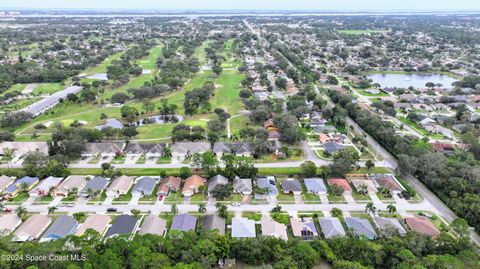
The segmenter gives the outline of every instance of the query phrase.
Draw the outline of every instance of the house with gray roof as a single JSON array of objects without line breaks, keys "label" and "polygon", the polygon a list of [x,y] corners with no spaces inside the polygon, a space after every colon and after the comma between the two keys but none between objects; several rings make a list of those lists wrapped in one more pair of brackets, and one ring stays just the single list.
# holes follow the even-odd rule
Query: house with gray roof
[{"label": "house with gray roof", "polygon": [[103,142],[101,143],[86,143],[84,153],[83,151],[81,155],[84,157],[93,157],[97,156],[106,157],[115,157],[117,154],[122,152],[124,147],[124,143],[122,142]]},{"label": "house with gray roof", "polygon": [[343,145],[333,142],[328,142],[324,144],[323,145],[323,146],[326,152],[331,155],[342,150],[344,150],[345,147]]},{"label": "house with gray roof", "polygon": [[252,194],[253,190],[252,183],[252,179],[246,178],[248,179],[241,179],[237,177],[234,180],[233,184],[234,186],[234,192],[240,194],[244,195],[248,195]]},{"label": "house with gray roof", "polygon": [[227,185],[228,183],[228,178],[225,177],[219,174],[215,176],[214,176],[208,180],[208,194],[211,195],[212,191],[219,185]]},{"label": "house with gray roof", "polygon": [[138,219],[133,216],[127,215],[122,215],[115,218],[115,219],[112,225],[105,235],[105,238],[109,239],[108,238],[121,235],[126,235],[134,233],[134,232],[137,227],[138,223]]},{"label": "house with gray roof", "polygon": [[218,215],[216,214],[208,214],[203,217],[202,225],[203,229],[208,230],[217,230],[219,235],[225,235],[225,228],[226,220]]},{"label": "house with gray roof", "polygon": [[347,226],[354,236],[359,237],[364,237],[371,240],[377,238],[377,234],[375,230],[371,224],[370,223],[368,219],[364,219],[355,217],[346,217],[345,220]]},{"label": "house with gray roof", "polygon": [[396,218],[387,218],[375,216],[374,215],[373,220],[378,229],[383,232],[393,231],[397,231],[399,235],[404,235],[406,234],[406,230]]},{"label": "house with gray roof", "polygon": [[145,159],[156,158],[162,157],[163,156],[166,145],[165,143],[145,143],[129,142],[124,151],[127,157],[139,157],[143,155],[145,156]]},{"label": "house with gray roof", "polygon": [[301,184],[298,180],[290,178],[280,182],[283,193],[287,193],[285,194],[291,193],[295,195],[300,195],[302,192],[302,188]]},{"label": "house with gray roof", "polygon": [[190,231],[195,230],[196,226],[197,218],[186,213],[178,215],[176,215],[172,221],[171,230],[185,231]]},{"label": "house with gray roof", "polygon": [[328,239],[336,237],[345,237],[346,233],[339,219],[335,217],[323,217],[318,219],[319,221],[320,226],[325,238]]},{"label": "house with gray roof", "polygon": [[257,192],[259,188],[260,189],[265,189],[267,193],[256,193],[255,195],[255,199],[259,199],[262,200],[275,198],[278,194],[278,192],[276,184],[276,180],[274,176],[269,176],[267,177],[261,177],[257,178]]},{"label": "house with gray roof", "polygon": [[232,226],[231,236],[235,238],[252,238],[256,237],[256,233],[255,222],[256,221],[245,218],[233,218],[231,228]]},{"label": "house with gray roof", "polygon": [[57,219],[50,227],[45,233],[43,237],[41,238],[40,242],[46,241],[50,241],[59,239],[64,238],[69,235],[73,234],[78,226],[78,221],[77,221],[70,216],[63,215],[58,218]]},{"label": "house with gray roof", "polygon": [[58,104],[62,100],[66,99],[69,94],[75,94],[81,91],[84,87],[76,86],[70,86],[61,91],[59,91],[36,102],[20,110],[24,112],[31,113],[35,117],[40,115],[46,112]]},{"label": "house with gray roof", "polygon": [[137,179],[133,188],[131,192],[132,196],[147,196],[152,194],[154,190],[157,183],[158,177],[153,177],[145,176]]},{"label": "house with gray roof", "polygon": [[15,177],[11,177],[3,175],[1,176],[0,177],[0,192],[2,192],[15,181]]},{"label": "house with gray roof", "polygon": [[110,181],[109,179],[102,177],[98,176],[94,178],[89,180],[85,185],[83,189],[79,192],[79,196],[87,197],[88,198],[90,194],[89,193],[89,189],[90,191],[91,192],[95,192],[100,193],[106,189],[106,187]]},{"label": "house with gray roof", "polygon": [[253,143],[247,142],[216,142],[213,147],[213,151],[217,156],[219,159],[225,154],[230,154],[238,156],[248,157],[252,155],[253,149]]},{"label": "house with gray roof", "polygon": [[10,141],[0,142],[0,158],[3,158],[5,155],[6,149],[13,149],[13,159],[9,162],[13,163],[18,162],[28,154],[32,152],[39,152],[48,155],[48,146],[46,142],[20,142]]},{"label": "house with gray roof", "polygon": [[171,149],[172,159],[181,160],[183,160],[189,156],[191,156],[196,153],[204,153],[210,150],[211,148],[210,143],[206,142],[175,142],[171,147]]},{"label": "house with gray roof", "polygon": [[328,190],[322,178],[305,178],[304,181],[305,186],[308,193],[319,195],[326,195],[328,192]]},{"label": "house with gray roof", "polygon": [[143,224],[139,231],[139,234],[143,235],[145,234],[149,234],[164,235],[166,230],[166,220],[163,219],[155,215],[150,215],[146,217],[145,216],[143,223]]},{"label": "house with gray roof", "polygon": [[300,218],[294,217],[290,219],[292,231],[294,236],[296,237],[300,237],[307,240],[310,240],[316,237],[318,237],[318,232],[315,226],[315,224],[312,218],[310,217],[304,217]]}]

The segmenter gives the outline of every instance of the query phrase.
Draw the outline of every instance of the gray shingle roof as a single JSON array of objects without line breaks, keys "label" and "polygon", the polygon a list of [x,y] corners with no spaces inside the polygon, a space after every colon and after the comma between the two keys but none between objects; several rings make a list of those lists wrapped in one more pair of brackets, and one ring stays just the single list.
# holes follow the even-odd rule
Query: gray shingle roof
[{"label": "gray shingle roof", "polygon": [[42,240],[54,240],[62,238],[64,238],[69,235],[74,233],[74,232],[78,225],[78,223],[76,220],[69,216],[60,216],[51,226],[45,233],[45,234],[42,238]]},{"label": "gray shingle roof", "polygon": [[216,175],[208,180],[208,191],[209,193],[212,192],[215,187],[219,185],[224,185],[228,184],[228,179],[225,177],[221,175]]},{"label": "gray shingle roof", "polygon": [[235,191],[239,193],[252,192],[253,190],[252,183],[252,179],[243,179],[235,178],[234,181],[234,187]]},{"label": "gray shingle roof", "polygon": [[132,216],[126,215],[122,215],[117,217],[112,225],[105,235],[106,238],[113,236],[119,235],[130,234],[133,232],[137,224],[138,220],[138,219]]},{"label": "gray shingle roof", "polygon": [[316,192],[314,193],[323,192],[327,192],[327,188],[322,178],[305,178],[304,181],[304,183],[308,192]]},{"label": "gray shingle roof", "polygon": [[163,153],[166,144],[160,143],[142,143],[130,142],[126,147],[124,151],[127,154],[140,154],[147,153],[145,154]]},{"label": "gray shingle roof", "polygon": [[319,218],[319,223],[321,227],[322,231],[324,235],[327,239],[334,237],[343,237],[347,234],[346,233],[339,219],[334,217],[327,217],[323,218]]},{"label": "gray shingle roof", "polygon": [[185,214],[176,215],[173,220],[171,227],[171,231],[172,230],[186,231],[195,230],[197,218],[188,214],[184,213]]},{"label": "gray shingle roof", "polygon": [[203,218],[203,224],[202,222],[203,229],[210,230],[218,230],[219,235],[224,235],[225,233],[225,226],[226,222],[225,219],[215,214],[208,214],[210,215],[205,215]]},{"label": "gray shingle roof", "polygon": [[375,216],[373,219],[375,223],[379,230],[383,230],[384,231],[389,229],[393,229],[397,230],[400,235],[402,235],[406,234],[406,230],[404,228],[396,218],[387,218],[379,217]]},{"label": "gray shingle roof", "polygon": [[101,154],[105,153],[110,154],[114,154],[118,152],[122,152],[124,144],[121,142],[105,142],[101,143],[86,143],[86,147],[84,152],[82,153],[89,154],[96,154],[100,153]]},{"label": "gray shingle roof", "polygon": [[152,194],[154,189],[157,182],[156,179],[152,178],[147,176],[148,177],[143,177],[137,180],[137,181],[132,190],[132,194],[149,195],[151,195]]},{"label": "gray shingle roof", "polygon": [[276,180],[272,178],[257,178],[257,186],[260,188],[267,188],[268,190],[268,195],[277,195],[278,193],[278,191],[276,185]]},{"label": "gray shingle roof", "polygon": [[150,215],[144,218],[143,224],[139,231],[139,234],[152,234],[163,235],[165,231],[166,225],[166,220],[163,219],[155,215]]},{"label": "gray shingle roof", "polygon": [[249,142],[216,142],[214,145],[213,150],[215,153],[236,154],[236,155],[249,154],[253,151],[253,144]]},{"label": "gray shingle roof", "polygon": [[101,177],[95,177],[87,182],[81,192],[83,194],[87,194],[89,189],[90,189],[93,191],[102,191],[106,187],[109,182],[109,180],[105,178]]},{"label": "gray shingle roof", "polygon": [[340,151],[344,149],[344,146],[333,142],[328,142],[323,145],[325,149],[325,151],[329,153],[330,154],[332,154],[338,151]]},{"label": "gray shingle roof", "polygon": [[297,180],[284,180],[280,182],[281,184],[282,190],[285,192],[301,192],[302,190],[302,188],[300,182]]},{"label": "gray shingle roof", "polygon": [[177,142],[172,145],[171,149],[172,153],[183,154],[185,154],[190,153],[188,154],[201,153],[206,152],[210,150],[210,143],[206,142]]},{"label": "gray shingle roof", "polygon": [[256,237],[255,221],[245,218],[233,218],[232,221],[232,231],[231,233],[232,237],[241,238],[252,237]]},{"label": "gray shingle roof", "polygon": [[65,99],[69,94],[75,94],[82,90],[84,88],[77,86],[70,86],[72,87],[68,87],[61,91],[59,91],[23,109],[22,110],[22,111],[32,113],[30,114],[36,115],[40,113],[46,109],[46,108],[50,107],[56,103],[58,103],[61,99]]},{"label": "gray shingle roof", "polygon": [[354,217],[346,217],[345,220],[347,227],[351,230],[354,235],[359,236],[363,235],[364,236],[369,239],[374,239],[378,236],[377,235],[373,227],[367,219],[363,219]]}]

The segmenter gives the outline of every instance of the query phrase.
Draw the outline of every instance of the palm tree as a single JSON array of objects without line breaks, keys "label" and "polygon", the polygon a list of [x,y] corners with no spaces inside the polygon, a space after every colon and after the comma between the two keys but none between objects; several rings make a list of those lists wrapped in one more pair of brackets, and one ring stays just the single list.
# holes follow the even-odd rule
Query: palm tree
[{"label": "palm tree", "polygon": [[178,209],[176,204],[174,202],[171,206],[171,212],[174,216],[175,215],[178,213]]},{"label": "palm tree", "polygon": [[337,218],[342,216],[343,214],[342,210],[338,208],[332,208],[331,213],[331,214],[333,217],[337,217]]},{"label": "palm tree", "polygon": [[274,207],[271,211],[273,213],[277,213],[281,212],[282,208],[280,205],[278,205]]},{"label": "palm tree", "polygon": [[4,156],[3,158],[8,162],[8,168],[11,168],[11,162],[13,159],[13,157],[14,149],[10,148],[5,148],[4,150],[3,148]]},{"label": "palm tree", "polygon": [[359,193],[364,195],[368,193],[368,189],[367,185],[363,184],[362,183],[359,187],[358,192]]},{"label": "palm tree", "polygon": [[29,186],[29,184],[25,182],[22,182],[19,186],[20,190],[23,192],[28,190]]},{"label": "palm tree", "polygon": [[372,204],[374,203],[371,202],[367,203],[366,207],[365,212],[369,212],[374,213],[376,212],[376,207]]},{"label": "palm tree", "polygon": [[391,214],[392,214],[396,212],[397,211],[396,207],[392,204],[389,204],[387,207],[387,209],[390,215]]},{"label": "palm tree", "polygon": [[141,213],[141,211],[137,209],[132,209],[131,212],[135,218],[136,217],[138,219]]},{"label": "palm tree", "polygon": [[54,214],[54,213],[58,208],[54,206],[50,207],[48,207],[48,214]]},{"label": "palm tree", "polygon": [[227,206],[218,202],[217,202],[215,206],[216,206],[217,212],[218,215],[223,218],[227,218],[228,214],[227,210]]},{"label": "palm tree", "polygon": [[205,213],[207,209],[206,206],[206,204],[204,203],[200,203],[199,205],[198,212],[203,213]]},{"label": "palm tree", "polygon": [[22,206],[17,207],[15,210],[15,214],[16,212],[17,216],[21,218],[27,214],[28,212],[26,208]]}]

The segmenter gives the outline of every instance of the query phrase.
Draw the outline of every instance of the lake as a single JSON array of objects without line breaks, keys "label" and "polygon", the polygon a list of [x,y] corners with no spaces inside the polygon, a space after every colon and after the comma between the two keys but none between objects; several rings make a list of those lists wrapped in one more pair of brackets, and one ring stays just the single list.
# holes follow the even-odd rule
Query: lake
[{"label": "lake", "polygon": [[400,88],[407,88],[411,86],[415,88],[426,88],[426,83],[428,82],[439,83],[443,85],[442,88],[448,89],[452,89],[452,83],[457,81],[456,79],[449,76],[438,74],[371,74],[366,77],[374,82],[380,84],[382,88],[391,88],[395,87]]}]

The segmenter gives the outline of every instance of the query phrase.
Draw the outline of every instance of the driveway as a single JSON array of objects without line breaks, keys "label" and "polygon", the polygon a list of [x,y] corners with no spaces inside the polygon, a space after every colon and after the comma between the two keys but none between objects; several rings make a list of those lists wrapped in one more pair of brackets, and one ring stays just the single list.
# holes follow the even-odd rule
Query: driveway
[{"label": "driveway", "polygon": [[328,204],[329,202],[327,194],[319,194],[319,196],[322,204],[323,203]]},{"label": "driveway", "polygon": [[107,197],[103,203],[103,205],[111,205],[114,198],[114,196],[107,196]]},{"label": "driveway", "polygon": [[346,202],[350,204],[352,203],[356,203],[355,199],[353,198],[352,194],[343,194],[344,197]]},{"label": "driveway", "polygon": [[129,202],[128,204],[131,205],[137,205],[140,198],[140,196],[132,196],[132,198]]}]

